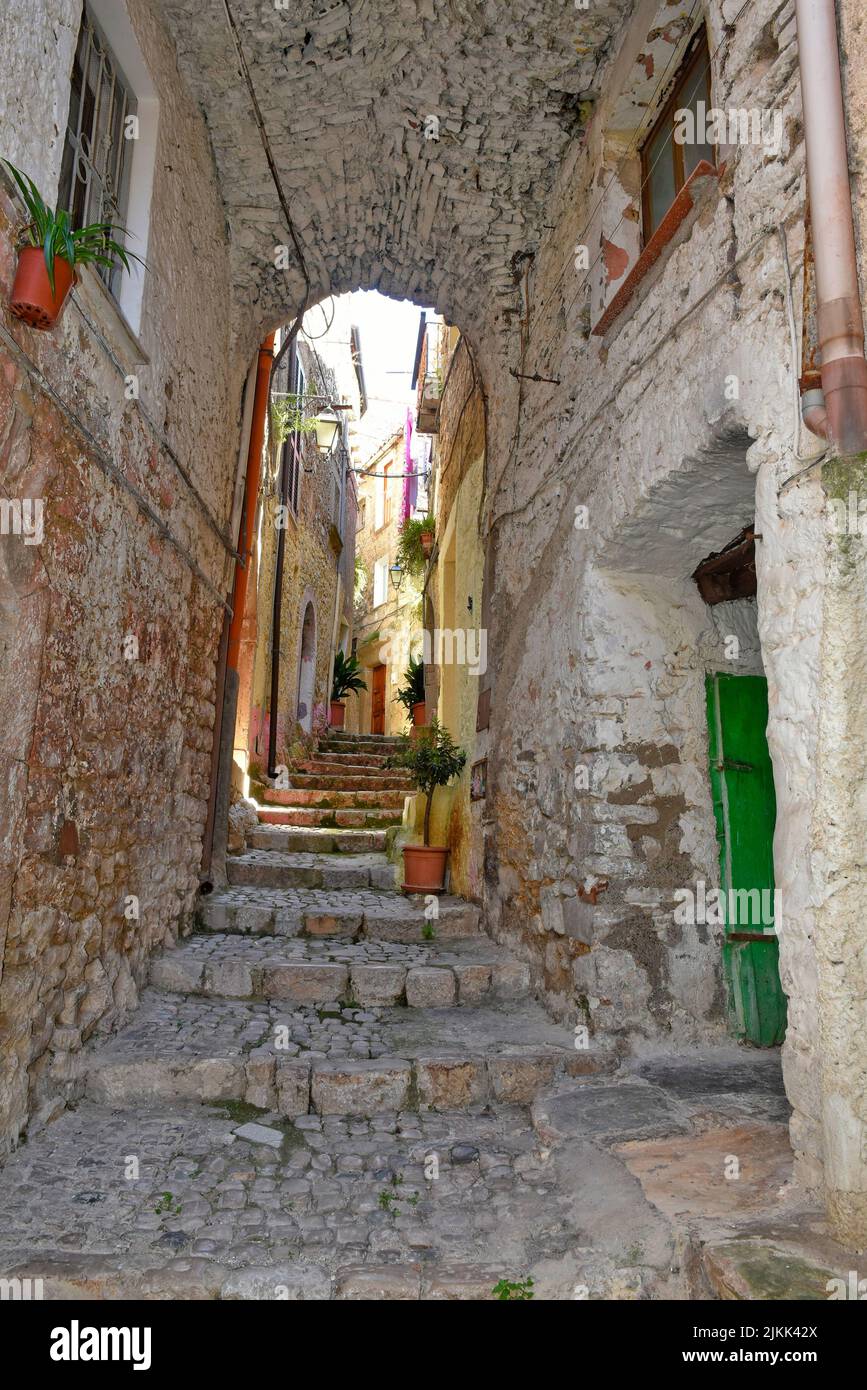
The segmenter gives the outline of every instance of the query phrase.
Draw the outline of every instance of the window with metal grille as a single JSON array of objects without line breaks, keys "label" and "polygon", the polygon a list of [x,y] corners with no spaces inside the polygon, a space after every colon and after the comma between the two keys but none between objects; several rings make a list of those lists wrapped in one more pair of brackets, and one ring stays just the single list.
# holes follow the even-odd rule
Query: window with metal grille
[{"label": "window with metal grille", "polygon": [[[70,104],[61,171],[58,205],[69,211],[74,230],[98,222],[109,222],[117,229],[124,224],[127,204],[130,157],[128,132],[134,129],[127,119],[137,111],[133,93],[101,33],[85,5],[72,71]],[[109,290],[117,297],[122,267],[95,267]],[[124,245],[125,237],[116,229],[112,238]]]}]

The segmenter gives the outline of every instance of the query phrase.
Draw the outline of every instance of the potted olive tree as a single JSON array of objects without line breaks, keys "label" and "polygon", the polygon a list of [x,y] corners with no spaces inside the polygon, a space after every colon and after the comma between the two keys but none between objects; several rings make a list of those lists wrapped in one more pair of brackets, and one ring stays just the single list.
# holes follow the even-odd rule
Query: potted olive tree
[{"label": "potted olive tree", "polygon": [[435,893],[443,890],[448,847],[430,846],[430,824],[433,796],[436,787],[446,785],[464,769],[467,754],[455,744],[448,731],[435,719],[421,731],[416,741],[407,740],[404,748],[389,760],[389,765],[403,768],[409,771],[416,788],[426,796],[423,827],[423,844],[404,846],[404,891],[415,893]]},{"label": "potted olive tree", "polygon": [[109,267],[118,262],[129,272],[131,260],[143,262],[114,239],[114,233],[124,234],[124,229],[107,222],[99,222],[74,230],[67,209],[52,210],[47,206],[32,179],[4,160],[21,194],[29,219],[20,231],[17,268],[9,303],[12,314],[34,328],[48,330],[56,324],[77,275],[77,267],[87,263]]},{"label": "potted olive tree", "polygon": [[403,675],[404,684],[398,689],[395,700],[403,705],[407,712],[407,716],[415,727],[424,726],[426,716],[424,660],[410,654],[409,663]]},{"label": "potted olive tree", "polygon": [[368,689],[366,683],[360,675],[361,666],[356,657],[352,656],[348,657],[339,649],[335,656],[330,705],[330,723],[332,727],[342,729],[345,721],[345,697],[350,693]]}]

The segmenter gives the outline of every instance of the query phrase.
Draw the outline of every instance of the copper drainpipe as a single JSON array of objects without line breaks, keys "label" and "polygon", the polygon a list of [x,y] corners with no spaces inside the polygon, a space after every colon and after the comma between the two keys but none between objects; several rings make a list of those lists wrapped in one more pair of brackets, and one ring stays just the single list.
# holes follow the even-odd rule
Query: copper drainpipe
[{"label": "copper drainpipe", "polygon": [[257,504],[275,335],[271,333],[259,348],[253,411],[248,452],[244,503],[238,547],[240,559],[236,564],[232,603],[232,617],[228,641],[227,664],[230,669],[238,671],[242,630],[250,571]]},{"label": "copper drainpipe", "polygon": [[813,432],[830,440],[844,457],[867,451],[867,371],[849,176],[844,109],[834,0],[796,0],[798,39],[815,265],[818,331],[821,360],[821,389],[813,373],[802,377],[802,412],[805,424]]},{"label": "copper drainpipe", "polygon": [[238,535],[238,557],[236,561],[231,602],[232,616],[227,631],[224,624],[218,661],[216,703],[218,717],[215,724],[211,791],[204,834],[200,874],[203,892],[224,879],[232,764],[239,683],[239,665],[241,637],[249,581],[257,504],[275,337],[273,333],[264,340],[259,350],[247,455],[244,498]]}]

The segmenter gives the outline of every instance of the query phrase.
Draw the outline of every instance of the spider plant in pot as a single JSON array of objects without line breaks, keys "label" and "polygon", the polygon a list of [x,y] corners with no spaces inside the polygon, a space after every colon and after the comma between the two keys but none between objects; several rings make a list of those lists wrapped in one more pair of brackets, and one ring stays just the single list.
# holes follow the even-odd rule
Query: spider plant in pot
[{"label": "spider plant in pot", "polygon": [[415,741],[407,740],[404,748],[388,760],[388,765],[403,768],[409,771],[416,788],[426,796],[422,845],[406,845],[403,850],[405,872],[403,889],[408,893],[437,893],[443,889],[448,848],[430,846],[430,824],[433,795],[436,787],[446,785],[463,770],[468,755],[453,742],[447,730],[435,719],[421,731]]},{"label": "spider plant in pot", "polygon": [[77,279],[77,267],[86,264],[114,267],[118,261],[128,273],[131,260],[143,262],[115,239],[113,234],[125,235],[125,229],[104,221],[73,229],[69,212],[64,209],[53,210],[48,207],[32,179],[4,160],[19,190],[29,216],[19,235],[18,262],[10,300],[10,309],[13,315],[34,328],[48,330],[57,322],[73,284]]},{"label": "spider plant in pot", "polygon": [[394,700],[403,705],[407,712],[407,716],[415,727],[424,726],[426,715],[424,661],[410,654],[409,663],[403,675],[403,685],[399,687]]},{"label": "spider plant in pot", "polygon": [[334,728],[342,729],[345,721],[345,698],[349,693],[367,690],[367,686],[360,674],[361,667],[356,657],[348,656],[339,649],[335,656],[330,705],[330,725]]},{"label": "spider plant in pot", "polygon": [[428,515],[423,517],[407,517],[401,525],[397,549],[397,562],[408,573],[417,578],[423,574],[426,561],[433,549],[435,532],[435,522],[432,516]]}]

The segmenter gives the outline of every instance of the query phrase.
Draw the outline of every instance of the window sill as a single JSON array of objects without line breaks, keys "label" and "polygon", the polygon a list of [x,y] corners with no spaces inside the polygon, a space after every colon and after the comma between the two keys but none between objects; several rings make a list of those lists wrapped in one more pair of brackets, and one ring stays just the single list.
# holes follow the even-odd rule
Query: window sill
[{"label": "window sill", "polygon": [[71,296],[79,311],[95,329],[107,351],[129,372],[136,367],[149,365],[150,360],[141,343],[114,298],[107,289],[99,276],[90,265],[83,265],[79,271],[79,280]]},{"label": "window sill", "polygon": [[726,165],[714,166],[702,160],[692,173],[634,264],[631,270],[592,330],[593,336],[605,336],[635,298],[651,271],[678,234],[686,232],[706,199],[708,190],[717,184]]}]

